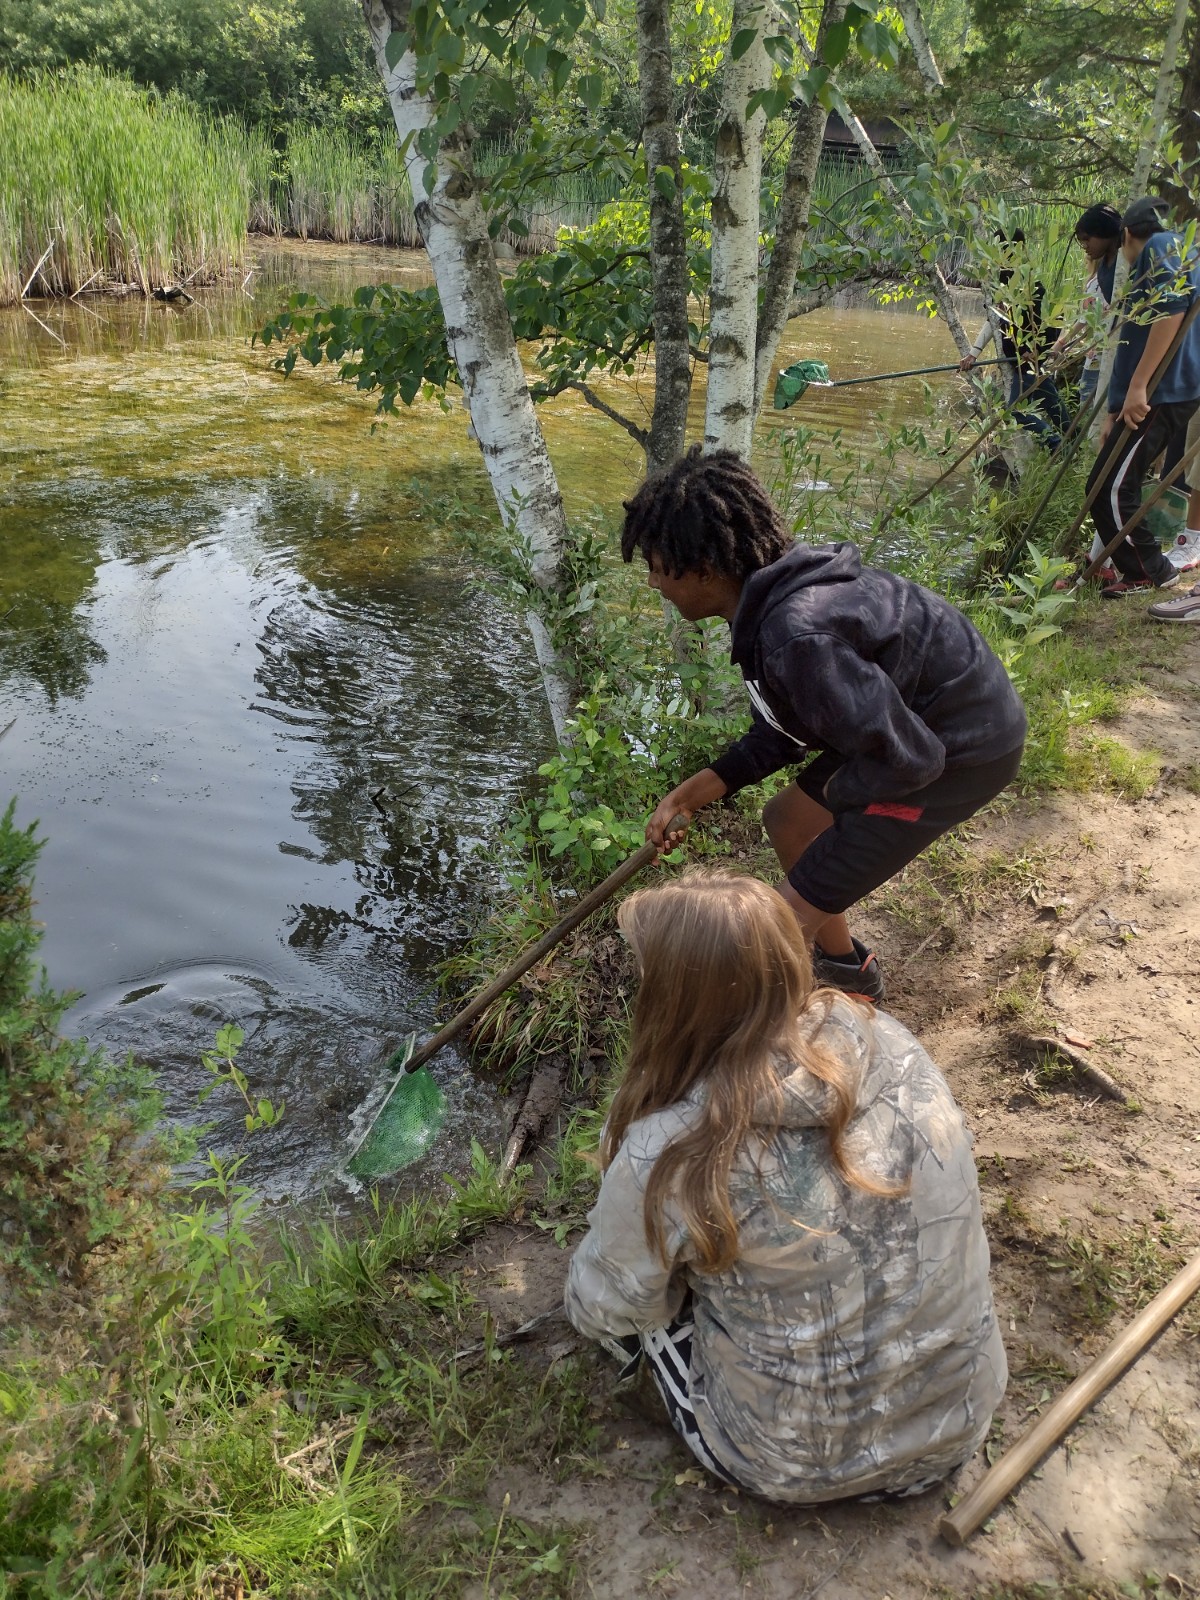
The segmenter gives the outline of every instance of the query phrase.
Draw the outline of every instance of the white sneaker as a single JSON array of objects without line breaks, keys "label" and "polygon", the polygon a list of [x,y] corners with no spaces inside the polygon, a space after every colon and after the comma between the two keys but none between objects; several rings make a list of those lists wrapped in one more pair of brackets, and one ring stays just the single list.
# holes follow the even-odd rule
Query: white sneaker
[{"label": "white sneaker", "polygon": [[1178,535],[1173,546],[1166,551],[1167,558],[1178,571],[1190,571],[1200,566],[1200,530],[1188,529]]}]

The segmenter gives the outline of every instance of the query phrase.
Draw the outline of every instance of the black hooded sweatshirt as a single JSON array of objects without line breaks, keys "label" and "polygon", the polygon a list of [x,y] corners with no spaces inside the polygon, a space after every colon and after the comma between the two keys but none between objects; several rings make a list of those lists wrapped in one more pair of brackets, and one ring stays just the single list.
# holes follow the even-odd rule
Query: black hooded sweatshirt
[{"label": "black hooded sweatshirt", "polygon": [[835,812],[900,798],[935,781],[947,767],[979,766],[1020,748],[1027,728],[1023,706],[1001,662],[965,614],[931,591],[887,571],[862,565],[859,549],[850,541],[821,546],[797,543],[782,558],[748,576],[731,627],[731,657],[744,676],[755,709],[751,729],[711,765],[731,794],[800,759],[805,750],[826,750],[843,761],[827,788],[827,802]]}]

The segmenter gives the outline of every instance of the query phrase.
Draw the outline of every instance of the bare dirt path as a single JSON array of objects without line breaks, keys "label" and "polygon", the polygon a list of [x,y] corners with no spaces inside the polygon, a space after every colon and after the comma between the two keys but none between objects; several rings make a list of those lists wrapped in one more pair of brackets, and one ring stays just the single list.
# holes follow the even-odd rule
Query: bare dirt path
[{"label": "bare dirt path", "polygon": [[[1200,847],[1200,637],[1188,641],[1182,669],[1156,680],[1110,732],[1134,749],[1156,750],[1174,770],[1147,800],[1069,794],[986,818],[970,840],[874,903],[867,921],[893,973],[891,1008],[920,1035],[949,1078],[975,1132],[997,1296],[1013,1376],[990,1452],[1009,1444],[1200,1245]],[[1196,1302],[1088,1415],[965,1551],[951,1551],[935,1534],[946,1491],[905,1504],[780,1511],[710,1486],[664,1428],[613,1407],[611,1369],[597,1357],[593,1389],[602,1446],[566,1460],[550,1475],[510,1474],[491,1488],[497,1508],[507,1492],[511,1514],[536,1523],[585,1529],[576,1593],[614,1599],[680,1593],[706,1600],[737,1593],[802,1600],[922,1600],[934,1596],[1200,1595],[1200,1310]],[[550,1234],[517,1230],[478,1245],[480,1275],[500,1326],[512,1326],[558,1301],[565,1259]],[[1101,1096],[1028,1040],[1058,1034],[1128,1090],[1131,1109]],[[525,1354],[531,1377],[574,1347],[562,1325]],[[982,1455],[962,1473],[957,1490],[969,1489],[986,1467]]]}]

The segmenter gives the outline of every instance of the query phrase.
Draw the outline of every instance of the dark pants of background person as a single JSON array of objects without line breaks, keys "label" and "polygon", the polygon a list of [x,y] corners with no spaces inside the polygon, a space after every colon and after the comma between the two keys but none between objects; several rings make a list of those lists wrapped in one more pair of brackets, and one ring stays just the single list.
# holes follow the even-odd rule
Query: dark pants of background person
[{"label": "dark pants of background person", "polygon": [[[1178,430],[1164,453],[1159,474],[1160,479],[1165,480],[1181,461],[1188,444],[1187,434],[1188,430],[1186,426],[1182,429]],[[1185,474],[1175,478],[1172,486],[1190,495],[1196,487],[1200,487],[1200,458],[1190,463]]]},{"label": "dark pants of background person", "polygon": [[1019,425],[1037,439],[1042,446],[1050,450],[1056,450],[1071,423],[1070,413],[1053,379],[1047,375],[1039,377],[1028,371],[1017,371],[1010,380],[1009,404],[1014,407],[1013,415]]},{"label": "dark pants of background person", "polygon": [[[1119,416],[1114,417],[1109,437],[1099,452],[1088,481],[1089,493],[1097,482],[1103,482],[1090,512],[1098,535],[1106,548],[1140,507],[1145,479],[1155,459],[1185,436],[1189,420],[1200,402],[1194,400],[1154,405],[1134,434],[1125,442],[1113,463],[1109,465],[1112,443],[1123,427]],[[1156,536],[1143,523],[1116,546],[1111,557],[1123,577],[1132,580],[1147,579],[1159,586],[1176,572],[1161,550]]]}]

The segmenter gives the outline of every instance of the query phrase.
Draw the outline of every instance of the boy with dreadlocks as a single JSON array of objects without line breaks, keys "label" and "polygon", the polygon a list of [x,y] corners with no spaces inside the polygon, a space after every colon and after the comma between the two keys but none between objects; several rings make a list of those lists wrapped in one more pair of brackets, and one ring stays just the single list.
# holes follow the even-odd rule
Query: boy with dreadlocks
[{"label": "boy with dreadlocks", "polygon": [[911,581],[863,564],[853,542],[811,546],[794,540],[751,467],[730,451],[702,454],[697,445],[671,467],[646,481],[627,505],[621,552],[626,563],[639,550],[648,564],[648,581],[690,621],[721,615],[731,624],[731,657],[743,673],[754,710],[750,730],[710,765],[665,795],[647,824],[646,837],[663,849],[674,841],[667,824],[808,757],[795,782],[766,803],[762,821],[787,878],[779,887],[813,945],[816,981],[880,1002],[885,990],[878,959],[850,932],[845,912],[949,829],[966,820],[1008,785],[1018,770],[1026,727],[1023,707],[1001,663],[969,620],[950,603]]}]

